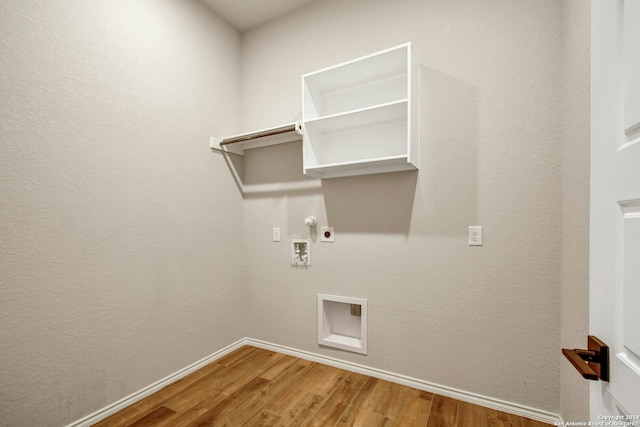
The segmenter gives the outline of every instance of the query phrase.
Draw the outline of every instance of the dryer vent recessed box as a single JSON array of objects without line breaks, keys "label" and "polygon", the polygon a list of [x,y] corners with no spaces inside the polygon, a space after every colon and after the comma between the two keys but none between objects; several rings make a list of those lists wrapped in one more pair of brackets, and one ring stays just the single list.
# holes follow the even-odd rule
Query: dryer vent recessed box
[{"label": "dryer vent recessed box", "polygon": [[367,354],[367,299],[322,294],[318,294],[318,344],[341,349],[362,354]]}]

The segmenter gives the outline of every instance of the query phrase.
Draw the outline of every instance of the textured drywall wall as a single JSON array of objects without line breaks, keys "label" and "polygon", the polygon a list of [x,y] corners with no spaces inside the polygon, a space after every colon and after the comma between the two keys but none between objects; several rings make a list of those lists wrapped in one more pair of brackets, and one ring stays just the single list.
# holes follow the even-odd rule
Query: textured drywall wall
[{"label": "textured drywall wall", "polygon": [[[563,14],[564,41],[563,56],[564,75],[563,140],[561,155],[562,191],[561,334],[561,348],[585,348],[589,327],[589,216],[590,128],[590,2],[581,0],[565,0]],[[560,383],[560,414],[565,421],[589,421],[589,385],[562,354],[557,354],[561,358]]]},{"label": "textured drywall wall", "polygon": [[208,355],[245,335],[237,304],[241,295],[241,199],[223,157],[208,150],[209,135],[238,131],[240,36],[198,1],[182,0],[39,1],[33,0],[7,0],[0,5],[0,120],[0,423],[4,426],[61,426],[116,401]]},{"label": "textured drywall wall", "polygon": [[[487,396],[558,413],[559,408],[560,332],[561,184],[560,162],[563,133],[562,119],[570,119],[562,105],[562,1],[464,0],[327,0],[307,7],[243,34],[242,125],[244,131],[285,123],[301,116],[300,75],[411,40],[420,63],[422,152],[420,173],[404,172],[318,181],[301,176],[301,146],[295,143],[252,150],[245,158],[245,184],[250,188],[244,202],[245,266],[251,337],[336,357]],[[369,355],[363,356],[316,345],[316,294],[321,292],[369,299]],[[302,220],[310,214],[318,216],[319,224],[335,226],[336,243],[322,243],[312,231],[312,266],[306,270],[291,268],[288,238],[309,234]],[[467,247],[468,225],[484,225],[484,247]],[[282,243],[271,242],[272,226],[282,227]]]}]

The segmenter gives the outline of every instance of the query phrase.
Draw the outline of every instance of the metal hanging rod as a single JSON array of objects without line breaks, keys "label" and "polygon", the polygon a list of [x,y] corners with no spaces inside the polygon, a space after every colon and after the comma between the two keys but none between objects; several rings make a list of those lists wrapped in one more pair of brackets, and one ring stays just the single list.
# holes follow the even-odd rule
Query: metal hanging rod
[{"label": "metal hanging rod", "polygon": [[283,134],[285,133],[296,132],[300,133],[300,127],[298,123],[291,123],[293,124],[284,125],[279,127],[267,129],[259,131],[229,137],[221,139],[220,144],[221,146],[262,138]]},{"label": "metal hanging rod", "polygon": [[300,140],[303,133],[301,122],[296,122],[267,129],[221,138],[211,137],[210,142],[210,148],[241,155],[244,155],[245,150],[296,141]]}]

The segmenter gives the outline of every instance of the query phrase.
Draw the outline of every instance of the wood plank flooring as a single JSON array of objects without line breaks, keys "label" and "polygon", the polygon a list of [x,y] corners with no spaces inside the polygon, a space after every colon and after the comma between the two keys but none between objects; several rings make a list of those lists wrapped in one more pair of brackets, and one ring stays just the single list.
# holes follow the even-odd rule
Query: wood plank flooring
[{"label": "wood plank flooring", "polygon": [[318,426],[409,427],[414,426],[437,427],[542,427],[546,424],[358,374],[246,345],[173,384],[96,424],[99,427],[127,426],[135,427],[150,426],[170,427],[193,426],[234,426],[257,427],[280,426]]}]

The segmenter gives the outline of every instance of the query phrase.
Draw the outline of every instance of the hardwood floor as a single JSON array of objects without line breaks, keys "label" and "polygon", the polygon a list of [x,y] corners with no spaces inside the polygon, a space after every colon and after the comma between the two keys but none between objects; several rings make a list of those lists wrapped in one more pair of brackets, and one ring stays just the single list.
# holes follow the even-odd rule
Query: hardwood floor
[{"label": "hardwood floor", "polygon": [[145,426],[253,426],[257,427],[280,426],[360,426],[367,427],[386,426],[407,427],[411,426],[476,427],[492,426],[541,427],[546,424],[373,378],[266,350],[244,346],[173,384],[96,424],[101,427],[124,426],[140,427]]}]

